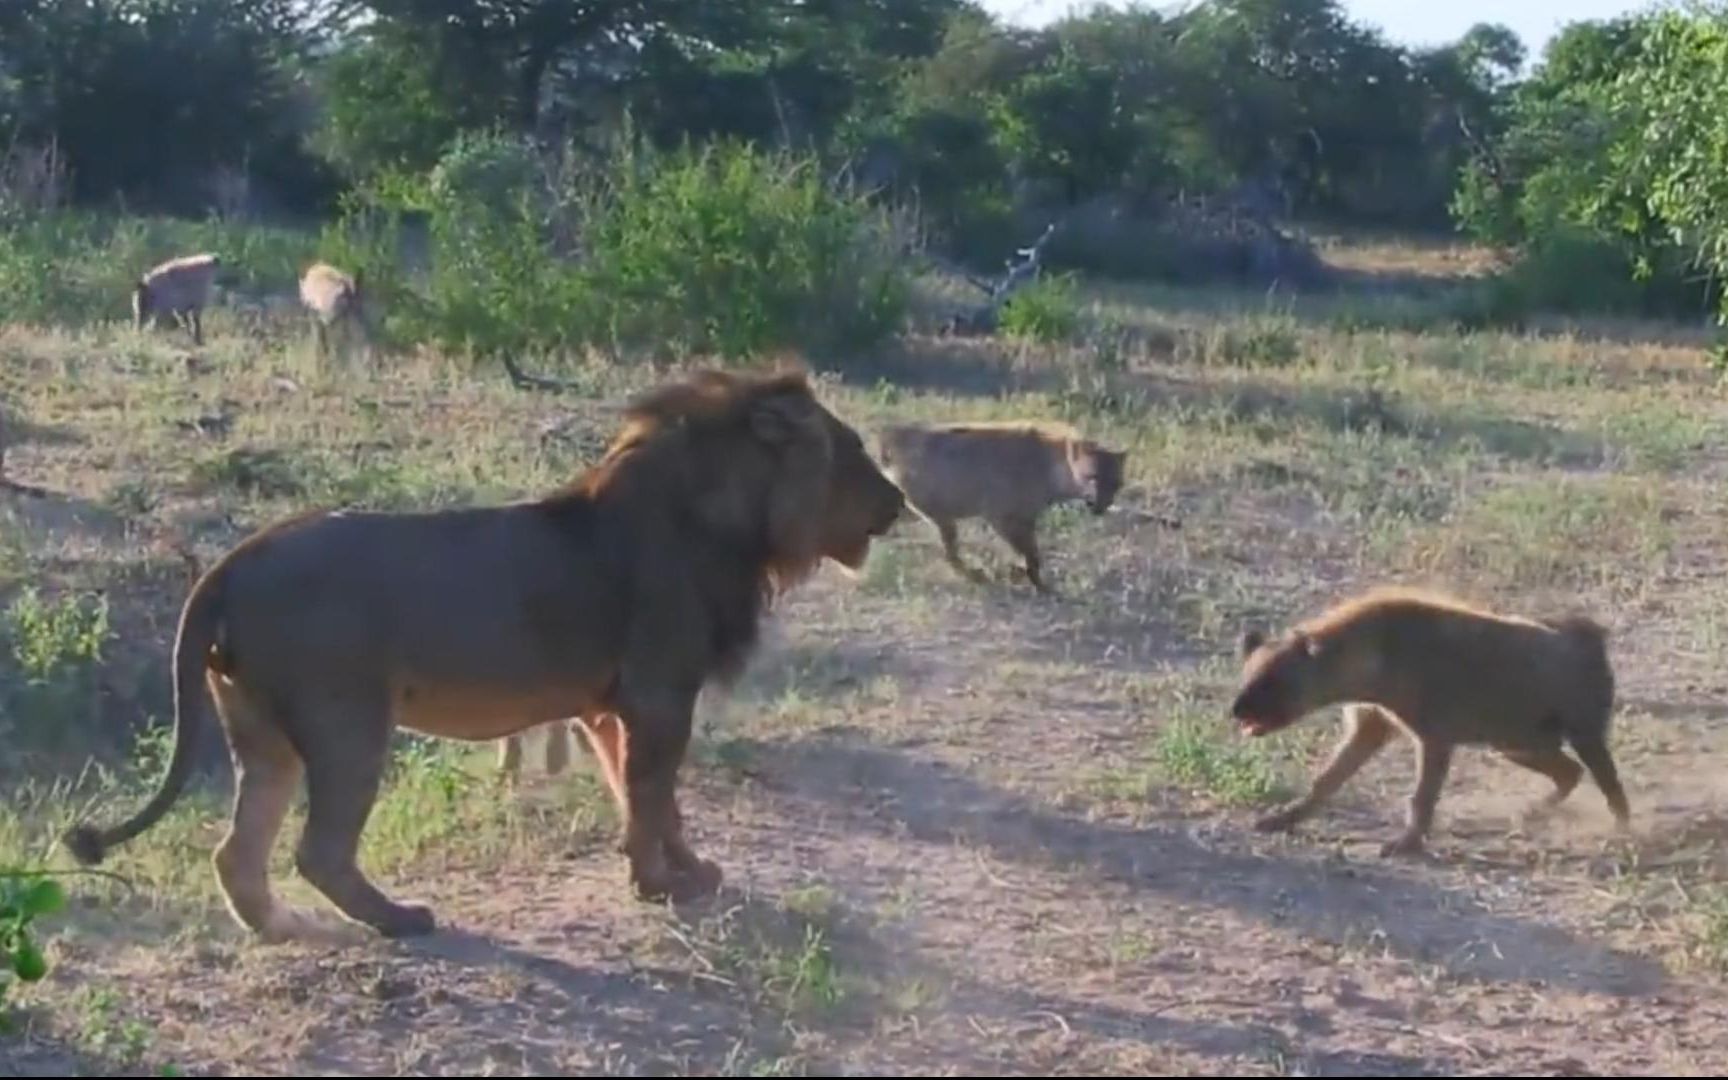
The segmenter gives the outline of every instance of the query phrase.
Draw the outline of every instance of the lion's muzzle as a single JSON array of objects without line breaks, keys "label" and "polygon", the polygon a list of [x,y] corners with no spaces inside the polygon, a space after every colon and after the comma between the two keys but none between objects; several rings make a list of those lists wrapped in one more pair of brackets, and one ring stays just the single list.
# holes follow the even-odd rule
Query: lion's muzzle
[{"label": "lion's muzzle", "polygon": [[891,485],[891,493],[886,496],[881,510],[869,529],[869,535],[873,538],[884,536],[906,515],[906,499],[898,487]]}]

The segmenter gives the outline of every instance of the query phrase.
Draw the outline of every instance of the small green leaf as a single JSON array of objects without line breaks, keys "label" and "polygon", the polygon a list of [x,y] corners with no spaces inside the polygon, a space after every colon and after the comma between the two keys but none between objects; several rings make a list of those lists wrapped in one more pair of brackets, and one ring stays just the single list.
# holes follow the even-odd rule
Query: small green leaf
[{"label": "small green leaf", "polygon": [[12,958],[12,964],[14,972],[20,980],[27,982],[38,982],[47,975],[47,963],[40,950],[32,941],[26,939],[18,947]]},{"label": "small green leaf", "polygon": [[26,914],[38,917],[48,916],[59,913],[66,905],[67,899],[64,889],[59,883],[51,879],[45,878],[36,882],[24,895],[21,906]]}]

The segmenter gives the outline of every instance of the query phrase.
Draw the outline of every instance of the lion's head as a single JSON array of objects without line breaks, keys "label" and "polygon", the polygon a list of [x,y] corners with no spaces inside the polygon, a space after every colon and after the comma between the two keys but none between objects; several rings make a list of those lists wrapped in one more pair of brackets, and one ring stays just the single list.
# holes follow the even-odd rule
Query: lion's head
[{"label": "lion's head", "polygon": [[871,458],[858,432],[819,403],[802,371],[752,375],[707,370],[679,383],[658,388],[633,401],[626,410],[627,426],[607,456],[610,461],[629,451],[661,449],[680,485],[679,498],[705,533],[748,555],[781,586],[809,572],[825,557],[857,571],[866,561],[872,540],[890,529],[904,510],[904,495]]}]

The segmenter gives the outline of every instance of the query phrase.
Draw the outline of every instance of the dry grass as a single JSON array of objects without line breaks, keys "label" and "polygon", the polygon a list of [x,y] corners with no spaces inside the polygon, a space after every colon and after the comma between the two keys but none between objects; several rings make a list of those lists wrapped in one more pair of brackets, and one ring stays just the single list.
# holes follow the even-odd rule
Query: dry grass
[{"label": "dry grass", "polygon": [[[825,391],[860,428],[900,418],[1060,416],[1130,450],[1128,487],[1111,516],[1062,509],[1042,529],[1058,597],[1033,596],[993,535],[968,527],[967,556],[995,579],[976,586],[949,571],[931,528],[914,520],[883,544],[858,580],[826,572],[782,610],[763,655],[732,699],[706,701],[688,779],[690,827],[736,887],[707,909],[673,915],[627,900],[609,805],[588,773],[506,789],[490,776],[492,750],[404,739],[362,855],[388,889],[431,899],[448,928],[433,940],[333,951],[254,947],[233,930],[215,897],[207,856],[226,818],[224,771],[113,862],[132,887],[84,882],[52,948],[55,976],[26,996],[13,1069],[323,1071],[357,1074],[948,1074],[1631,1072],[1716,1075],[1728,1059],[1716,1013],[1728,951],[1728,811],[1716,794],[1724,681],[1723,407],[1703,353],[1657,328],[1523,336],[1424,329],[1425,293],[1299,299],[1115,287],[1088,289],[1073,340],[1052,345],[911,338]],[[75,813],[133,805],[164,760],[165,658],[192,551],[206,561],[252,526],[310,504],[433,505],[514,498],[553,485],[590,458],[611,429],[610,406],[656,373],[594,364],[572,372],[584,393],[541,397],[436,355],[393,356],[368,372],[321,371],[292,329],[211,321],[195,361],[163,336],[0,328],[0,401],[21,437],[6,453],[8,476],[53,491],[47,499],[0,494],[0,606],[40,591],[0,621],[0,737],[18,751],[0,766],[0,863],[58,857],[47,842]],[[1610,624],[1623,693],[1615,738],[1641,834],[1613,841],[1598,792],[1585,785],[1553,823],[1518,824],[1541,784],[1486,755],[1461,755],[1446,793],[1432,859],[1408,865],[1376,858],[1414,778],[1407,751],[1388,753],[1298,835],[1264,839],[1245,828],[1256,807],[1296,792],[1335,734],[1322,717],[1272,741],[1241,742],[1222,716],[1241,621],[1287,622],[1367,583],[1430,583],[1515,609],[1586,606]],[[1358,249],[1338,261],[1386,273],[1457,269],[1465,254]],[[102,593],[105,624],[77,598]]]}]

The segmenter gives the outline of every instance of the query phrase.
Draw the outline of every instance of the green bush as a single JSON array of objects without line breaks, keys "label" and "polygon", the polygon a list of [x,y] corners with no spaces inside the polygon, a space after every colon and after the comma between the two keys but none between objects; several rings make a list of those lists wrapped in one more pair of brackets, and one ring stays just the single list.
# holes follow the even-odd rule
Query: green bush
[{"label": "green bush", "polygon": [[0,619],[0,738],[0,746],[17,753],[67,741],[79,723],[89,720],[97,705],[96,673],[110,632],[106,599],[68,596],[52,602],[43,600],[33,587],[17,594]]},{"label": "green bush", "polygon": [[48,970],[47,962],[33,931],[38,920],[57,914],[66,906],[66,895],[57,882],[38,873],[0,868],[0,1004],[4,1004],[8,991],[15,982],[34,983],[44,978]]},{"label": "green bush", "polygon": [[[425,183],[400,187],[385,202],[424,207],[429,221],[434,266],[398,323],[409,336],[482,355],[597,347],[620,350],[665,349],[743,358],[787,348],[823,350],[868,346],[896,329],[908,304],[910,285],[888,214],[818,176],[814,160],[726,143],[664,155],[639,149],[620,153],[609,164],[553,185],[516,139],[487,135],[458,138]],[[391,244],[368,233],[358,212],[326,238],[326,249],[345,251],[369,270]]]},{"label": "green bush", "polygon": [[1081,321],[1077,284],[1073,273],[1042,275],[1038,280],[1011,295],[1001,309],[998,326],[1004,336],[1046,344],[1053,344],[1073,340],[1079,333]]},{"label": "green bush", "polygon": [[905,312],[911,285],[888,217],[858,196],[834,187],[818,174],[816,160],[725,143],[620,164],[610,190],[596,200],[585,236],[587,247],[586,283],[605,335],[622,344],[658,343],[737,358],[789,346],[822,350],[868,346],[896,330]]},{"label": "green bush", "polygon": [[507,135],[487,133],[462,136],[453,142],[428,177],[424,189],[434,262],[419,334],[428,339],[481,354],[512,353],[560,348],[580,343],[589,324],[578,265],[559,258],[552,243],[548,214],[552,201],[530,146]]},{"label": "green bush", "polygon": [[1713,287],[1696,279],[1677,248],[1642,265],[1618,240],[1576,228],[1561,228],[1527,244],[1512,267],[1481,283],[1466,295],[1458,313],[1467,324],[1513,324],[1527,316],[1544,313],[1697,318],[1709,309]]}]

